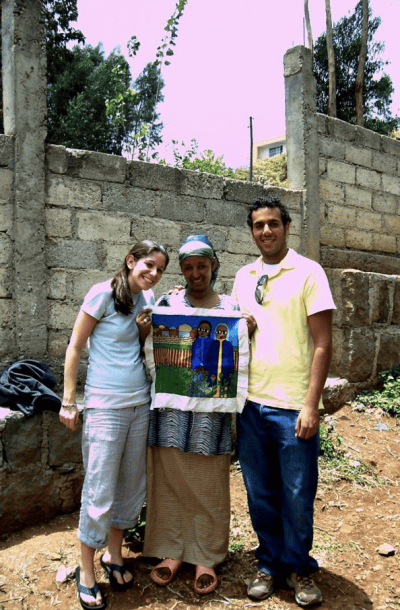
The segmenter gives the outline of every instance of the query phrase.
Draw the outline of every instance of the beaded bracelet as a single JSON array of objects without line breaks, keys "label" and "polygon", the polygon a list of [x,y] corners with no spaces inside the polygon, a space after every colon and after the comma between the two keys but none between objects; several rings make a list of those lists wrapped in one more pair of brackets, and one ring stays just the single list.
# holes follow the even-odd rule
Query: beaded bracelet
[{"label": "beaded bracelet", "polygon": [[62,408],[67,409],[65,410],[69,411],[73,408],[78,408],[78,405],[75,403],[71,404],[62,404]]}]

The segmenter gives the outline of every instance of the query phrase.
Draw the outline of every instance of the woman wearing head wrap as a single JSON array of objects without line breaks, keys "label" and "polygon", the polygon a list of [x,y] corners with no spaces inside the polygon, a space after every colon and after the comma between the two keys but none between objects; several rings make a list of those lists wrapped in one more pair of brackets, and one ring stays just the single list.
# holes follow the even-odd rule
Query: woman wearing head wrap
[{"label": "woman wearing head wrap", "polygon": [[[229,476],[231,445],[231,414],[218,412],[206,413],[167,408],[152,410],[150,417],[148,465],[148,493],[146,531],[143,554],[165,559],[151,571],[151,579],[161,586],[169,585],[184,561],[196,566],[194,589],[197,594],[210,594],[219,584],[213,568],[224,560],[228,551],[230,511]],[[205,235],[194,235],[187,238],[179,250],[179,261],[187,287],[178,294],[163,295],[156,305],[168,307],[181,306],[236,311],[239,307],[231,297],[218,294],[214,287],[219,265],[213,246]],[[196,372],[200,373],[203,366],[199,350],[196,356]],[[205,324],[198,334],[206,334],[207,329]]]}]

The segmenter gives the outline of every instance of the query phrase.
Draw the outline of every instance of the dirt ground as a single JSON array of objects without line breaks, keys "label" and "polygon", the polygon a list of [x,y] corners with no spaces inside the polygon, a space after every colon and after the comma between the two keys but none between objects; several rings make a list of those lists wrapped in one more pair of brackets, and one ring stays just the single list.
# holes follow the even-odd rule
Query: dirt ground
[{"label": "dirt ground", "polygon": [[[315,578],[325,597],[320,610],[369,610],[400,609],[400,563],[399,532],[400,510],[400,427],[394,419],[385,417],[380,411],[357,412],[348,404],[330,420],[342,438],[342,445],[355,472],[360,469],[359,462],[369,465],[382,479],[377,487],[371,477],[365,477],[366,486],[354,481],[335,480],[335,472],[321,471],[321,479],[315,505],[315,532],[313,553],[321,566]],[[154,562],[141,557],[138,543],[126,544],[125,555],[135,575],[135,586],[127,592],[117,593],[112,590],[99,565],[100,553],[96,555],[97,576],[109,610],[125,610],[146,607],[152,610],[193,610],[205,607],[239,609],[254,607],[279,610],[296,608],[293,592],[284,588],[278,589],[270,599],[259,603],[250,601],[246,595],[246,582],[255,570],[254,550],[256,539],[251,527],[241,472],[232,464],[231,477],[232,512],[230,554],[217,571],[220,583],[215,593],[199,598],[192,589],[194,572],[192,566],[184,566],[175,581],[165,589],[153,584],[149,577]],[[59,584],[56,576],[63,567],[74,569],[79,559],[76,537],[78,513],[58,517],[43,526],[27,528],[11,535],[0,543],[0,610],[43,610],[51,608],[62,610],[77,610],[81,607],[77,599],[75,582],[71,579]],[[377,549],[386,542],[396,550],[393,556],[380,555]]]}]

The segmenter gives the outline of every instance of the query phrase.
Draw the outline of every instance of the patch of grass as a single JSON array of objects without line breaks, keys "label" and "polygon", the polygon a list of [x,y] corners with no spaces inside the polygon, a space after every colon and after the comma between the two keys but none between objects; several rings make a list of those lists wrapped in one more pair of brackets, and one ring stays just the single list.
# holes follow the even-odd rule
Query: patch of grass
[{"label": "patch of grass", "polygon": [[378,374],[378,379],[377,388],[371,391],[363,391],[357,396],[355,410],[364,411],[368,408],[379,408],[391,416],[400,417],[400,365],[391,370],[383,371]]},{"label": "patch of grass", "polygon": [[319,429],[320,439],[320,455],[324,457],[325,460],[333,459],[341,455],[339,448],[342,443],[343,438],[335,432],[334,426],[330,419],[327,419],[326,422],[321,424]]},{"label": "patch of grass", "polygon": [[243,550],[245,545],[244,544],[244,543],[233,540],[229,545],[229,551],[233,552],[237,552]]},{"label": "patch of grass", "polygon": [[239,513],[234,510],[233,509],[231,517],[230,539],[229,550],[232,552],[237,552],[249,550],[254,547],[257,542],[256,536],[254,532],[251,524],[246,515],[243,515],[240,511]]},{"label": "patch of grass", "polygon": [[343,456],[329,461],[326,463],[322,460],[320,471],[320,478],[323,483],[330,483],[335,481],[344,480],[352,483],[356,486],[375,487],[386,485],[390,482],[383,477],[379,476],[371,465],[368,465],[358,460],[356,465],[351,464],[349,460]]},{"label": "patch of grass", "polygon": [[327,549],[328,548],[332,548],[334,544],[333,536],[327,532],[315,528],[313,544],[312,550],[315,552],[319,552]]},{"label": "patch of grass", "polygon": [[351,482],[355,485],[377,487],[388,483],[387,481],[376,473],[372,465],[365,464],[360,460],[352,460],[347,457],[341,446],[343,439],[335,430],[334,424],[332,419],[329,416],[320,426],[320,444],[321,448],[320,463],[320,480],[324,483],[331,483],[335,481],[343,480]]},{"label": "patch of grass", "polygon": [[332,556],[336,557],[345,551],[345,544],[336,539],[334,535],[315,527],[314,532],[314,537],[311,555],[315,557],[320,565],[328,565],[332,560]]}]

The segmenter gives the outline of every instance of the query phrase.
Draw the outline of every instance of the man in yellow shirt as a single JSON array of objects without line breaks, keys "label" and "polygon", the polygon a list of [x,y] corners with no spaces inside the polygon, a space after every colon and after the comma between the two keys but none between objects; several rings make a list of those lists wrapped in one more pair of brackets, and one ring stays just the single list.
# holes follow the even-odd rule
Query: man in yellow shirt
[{"label": "man in yellow shirt", "polygon": [[275,197],[259,197],[254,203],[247,220],[254,240],[261,254],[255,262],[240,269],[235,278],[233,294],[247,318],[249,326],[256,326],[251,338],[251,352],[247,403],[238,421],[238,435],[239,457],[246,486],[252,523],[259,540],[257,551],[258,571],[251,580],[247,590],[249,597],[259,600],[268,598],[273,592],[277,579],[284,577],[295,592],[296,602],[302,607],[322,602],[322,595],[311,575],[319,566],[310,553],[313,536],[313,505],[317,487],[319,443],[319,410],[322,406],[321,396],[327,376],[331,357],[332,311],[335,307],[325,273],[320,265],[288,248],[287,243],[291,219],[284,205]]}]

